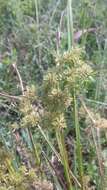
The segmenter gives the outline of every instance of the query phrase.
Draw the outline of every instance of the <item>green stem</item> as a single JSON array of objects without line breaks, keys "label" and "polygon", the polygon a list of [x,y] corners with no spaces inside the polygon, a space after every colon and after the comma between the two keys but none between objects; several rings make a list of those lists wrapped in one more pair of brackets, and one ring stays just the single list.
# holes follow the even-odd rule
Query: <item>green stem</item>
[{"label": "green stem", "polygon": [[32,133],[30,128],[28,128],[29,135],[31,142],[33,150],[34,155],[36,159],[36,162],[37,166],[41,167],[40,166],[40,159],[38,151],[33,139]]},{"label": "green stem", "polygon": [[[38,126],[38,127],[42,136],[43,136],[45,140],[55,155],[60,162],[61,160],[61,165],[62,163],[61,156],[60,156],[50,141],[47,136],[39,125]],[[79,187],[81,187],[81,185],[77,179],[74,175],[72,171],[70,169],[70,175],[73,180],[78,186]]]},{"label": "green stem", "polygon": [[40,126],[39,124],[38,127],[38,128],[41,134],[44,138],[47,143],[55,155],[58,159],[59,161],[60,159],[60,157],[58,153],[55,149],[54,147],[47,136],[44,132]]},{"label": "green stem", "polygon": [[12,165],[12,161],[11,160],[7,158],[5,162],[6,162],[6,165],[10,174],[13,179],[14,179],[14,175],[15,171]]},{"label": "green stem", "polygon": [[[82,158],[81,146],[80,139],[80,132],[78,118],[77,108],[76,95],[75,86],[74,89],[74,95],[73,93],[74,105],[73,103],[74,107],[74,122],[76,134],[76,139],[77,147],[76,145],[77,155],[79,169],[79,173],[81,185],[81,189],[83,190],[84,189],[83,184],[83,173]],[[67,11],[67,15],[68,31],[68,50],[70,50],[74,45],[73,29],[73,21],[72,6],[72,0],[68,0]]]},{"label": "green stem", "polygon": [[76,150],[77,154],[78,166],[79,173],[81,186],[81,189],[84,190],[83,179],[83,168],[82,153],[81,147],[80,136],[80,130],[78,118],[77,103],[76,99],[76,95],[75,88],[74,89],[73,99],[74,111],[73,109],[74,113],[74,123],[76,135]]},{"label": "green stem", "polygon": [[37,42],[39,47],[38,48],[39,63],[40,65],[41,61],[41,50],[39,45],[40,43],[40,36],[39,23],[39,1],[38,0],[34,0],[35,6],[36,20],[37,28],[38,32],[37,37]]},{"label": "green stem", "polygon": [[59,129],[57,130],[56,131],[56,136],[60,152],[62,163],[63,164],[65,177],[67,182],[68,190],[73,190],[72,184],[70,176],[70,170],[69,166],[67,153],[65,145],[63,131]]},{"label": "green stem", "polygon": [[37,25],[39,28],[39,15],[38,4],[38,0],[34,0],[35,4],[36,19]]},{"label": "green stem", "polygon": [[70,51],[72,45],[73,48],[74,43],[73,30],[73,19],[72,6],[72,0],[68,0],[67,9],[67,22],[68,36],[68,48]]}]

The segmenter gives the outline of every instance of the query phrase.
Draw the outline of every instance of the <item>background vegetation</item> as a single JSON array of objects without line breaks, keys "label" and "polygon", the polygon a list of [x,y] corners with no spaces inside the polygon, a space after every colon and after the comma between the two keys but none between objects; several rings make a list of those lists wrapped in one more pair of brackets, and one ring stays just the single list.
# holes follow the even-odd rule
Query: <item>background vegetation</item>
[{"label": "background vegetation", "polygon": [[0,0],[0,190],[58,190],[107,190],[107,184],[106,179],[107,175],[107,81],[107,4],[106,0],[25,0]]}]

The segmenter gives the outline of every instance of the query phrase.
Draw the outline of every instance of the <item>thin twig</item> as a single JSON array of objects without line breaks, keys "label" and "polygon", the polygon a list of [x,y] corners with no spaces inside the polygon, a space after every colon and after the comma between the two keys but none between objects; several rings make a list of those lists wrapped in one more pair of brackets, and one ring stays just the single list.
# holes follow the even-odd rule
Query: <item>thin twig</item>
[{"label": "thin twig", "polygon": [[[45,134],[39,124],[38,127],[41,133],[50,147],[59,161],[62,163],[62,161],[59,155],[53,146],[50,142],[48,138]],[[81,187],[81,185],[76,177],[70,169],[70,174],[72,177],[75,183],[77,183],[78,186]]]},{"label": "thin twig", "polygon": [[16,63],[13,63],[12,65],[15,70],[19,80],[21,90],[23,95],[24,95],[24,87],[22,79],[19,71],[17,67]]},{"label": "thin twig", "polygon": [[1,93],[0,91],[0,96],[4,98],[7,98],[15,100],[21,100],[22,96],[13,96],[5,93]]},{"label": "thin twig", "polygon": [[19,80],[20,86],[22,92],[22,96],[18,96],[8,95],[10,94],[0,92],[0,96],[4,98],[7,98],[15,100],[21,100],[21,99],[24,95],[24,88],[21,76],[17,67],[16,63],[13,63],[12,65],[16,72]]},{"label": "thin twig", "polygon": [[51,162],[48,158],[44,151],[42,149],[42,153],[44,157],[47,161],[52,169],[56,175],[59,181],[59,182],[63,188],[65,190],[67,189],[62,179],[61,180],[61,175],[60,177],[59,173],[55,168]]},{"label": "thin twig", "polygon": [[85,98],[86,101],[89,102],[96,104],[98,104],[102,106],[107,107],[107,103],[95,100]]},{"label": "thin twig", "polygon": [[96,121],[95,120],[88,109],[85,103],[81,97],[79,97],[80,100],[84,109],[88,115],[94,125],[96,124]]},{"label": "thin twig", "polygon": [[[99,166],[100,175],[103,176],[103,174],[104,172],[103,173],[102,162],[101,147],[99,144],[99,143],[96,142],[96,138],[94,132],[95,127],[94,127],[91,126],[91,130],[93,139],[95,145],[97,157]],[[94,125],[95,126],[96,122],[96,121],[92,116],[90,112],[85,104],[85,103],[82,99],[81,97],[80,100],[84,109],[88,115]],[[100,139],[98,138],[99,136],[99,129],[96,128],[97,135],[97,139]]]}]

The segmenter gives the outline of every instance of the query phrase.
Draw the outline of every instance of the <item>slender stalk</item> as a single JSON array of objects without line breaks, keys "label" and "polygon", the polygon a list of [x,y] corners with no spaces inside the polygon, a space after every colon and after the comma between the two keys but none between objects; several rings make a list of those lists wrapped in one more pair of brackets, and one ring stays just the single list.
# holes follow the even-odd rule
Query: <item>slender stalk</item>
[{"label": "slender stalk", "polygon": [[11,160],[7,158],[5,162],[6,162],[6,165],[10,174],[13,179],[14,179],[14,175],[15,171],[12,165]]},{"label": "slender stalk", "polygon": [[67,9],[67,22],[68,36],[68,50],[72,49],[70,48],[73,47],[74,43],[74,39],[73,28],[73,19],[72,6],[72,0],[68,0]]},{"label": "slender stalk", "polygon": [[38,0],[34,0],[35,4],[36,19],[37,25],[39,28],[39,15],[38,4]]},{"label": "slender stalk", "polygon": [[3,92],[4,93],[0,92],[0,97],[7,98],[8,98],[15,101],[20,101],[22,96],[13,96]]},{"label": "slender stalk", "polygon": [[65,177],[67,182],[68,190],[73,190],[72,184],[70,176],[70,170],[69,166],[67,153],[65,145],[63,131],[59,129],[57,130],[56,131],[56,136],[58,144],[58,145],[60,152],[62,163],[63,164]]},{"label": "slender stalk", "polygon": [[41,167],[40,166],[40,157],[36,146],[33,139],[32,133],[29,127],[28,129],[30,138],[33,150],[34,155],[36,159],[36,162],[37,166]]},{"label": "slender stalk", "polygon": [[[61,157],[52,144],[49,139],[44,132],[40,126],[41,125],[38,125],[38,129],[39,129],[41,134],[44,138],[47,143],[57,158],[59,162],[60,161],[63,165],[62,159],[61,161]],[[81,185],[78,180],[75,176],[71,170],[70,171],[70,175],[72,179],[78,186],[79,187],[81,187]]]},{"label": "slender stalk", "polygon": [[[40,44],[40,36],[39,31],[40,33],[39,28],[39,1],[38,0],[34,0],[35,7],[36,19],[37,28],[38,32],[37,37],[37,43]],[[38,63],[41,63],[41,52],[40,47],[39,45],[38,50],[39,59]]]},{"label": "slender stalk", "polygon": [[[103,57],[102,54],[102,49],[100,44],[97,38],[98,49],[99,53],[99,61],[100,59],[99,63],[100,69],[97,83],[95,97],[95,101],[100,101],[101,92],[101,88],[103,83],[103,70],[106,60],[106,55],[107,45],[107,41],[105,41],[104,51],[103,53]],[[101,155],[102,150],[100,136],[100,132],[98,128],[96,133],[97,139],[97,147],[99,155],[98,163],[99,165],[99,175],[101,176],[101,180],[100,187],[103,189],[105,189],[105,180],[104,169],[102,167],[102,153]],[[96,105],[95,108],[96,110],[98,107],[98,105]]]},{"label": "slender stalk", "polygon": [[19,80],[20,86],[22,93],[23,96],[24,94],[24,87],[22,79],[19,71],[17,67],[16,63],[13,63],[12,65],[15,70],[17,74],[17,76]]},{"label": "slender stalk", "polygon": [[[99,173],[101,177],[101,185],[100,185],[102,188],[103,190],[103,183],[102,182],[104,178],[104,173],[102,165],[102,160],[101,149],[100,138],[99,134],[100,135],[99,129],[96,129],[97,130],[95,133],[95,129],[93,126],[91,126],[91,131],[93,139],[94,145],[95,145],[96,153],[98,161],[99,169]],[[82,99],[81,97],[80,100],[85,111],[88,115],[94,126],[96,124],[96,120],[95,120],[86,106],[84,101]],[[96,139],[97,136],[97,141]],[[97,135],[96,133],[97,132]]]},{"label": "slender stalk", "polygon": [[[46,160],[47,164],[48,164],[50,169],[52,172],[53,176],[55,180],[55,181],[58,180],[57,184],[59,181],[60,184],[63,188],[63,190],[66,190],[66,187],[64,182],[61,178],[61,177],[58,172],[55,168],[51,162],[48,158],[44,151],[42,151],[43,155]],[[56,175],[55,176],[55,174],[56,174]],[[56,178],[57,179],[55,179],[55,178]],[[62,189],[62,188],[61,187],[61,189]]]},{"label": "slender stalk", "polygon": [[76,93],[74,88],[73,100],[74,110],[73,109],[74,115],[74,123],[76,135],[76,151],[77,155],[78,167],[80,179],[81,187],[82,190],[84,190],[83,177],[83,168],[82,153],[81,147],[80,136],[80,129],[78,119],[77,103],[76,98]]},{"label": "slender stalk", "polygon": [[107,41],[105,41],[104,52],[103,51],[103,55],[102,57],[102,52],[101,45],[99,43],[98,39],[96,39],[98,47],[99,57],[99,65],[100,71],[99,69],[99,74],[96,87],[95,100],[98,101],[100,100],[100,96],[101,88],[103,81],[103,71],[106,60],[106,56],[107,46]]},{"label": "slender stalk", "polygon": [[38,127],[38,128],[40,132],[44,138],[47,143],[50,147],[53,152],[60,162],[61,159],[58,153],[55,149],[54,147],[48,138],[45,134],[41,127],[40,126],[39,124]]},{"label": "slender stalk", "polygon": [[[76,91],[74,86],[73,92],[74,90],[73,95],[73,99],[74,103],[73,101],[74,111],[73,109],[74,115],[74,125],[76,133],[76,147],[77,153],[78,167],[80,179],[81,187],[82,190],[84,189],[83,180],[83,176],[82,155],[81,147],[80,138],[80,131],[78,119],[77,103],[76,98]],[[68,29],[68,50],[69,50],[74,46],[74,42],[73,27],[73,21],[72,6],[72,0],[68,0],[67,13]]]}]

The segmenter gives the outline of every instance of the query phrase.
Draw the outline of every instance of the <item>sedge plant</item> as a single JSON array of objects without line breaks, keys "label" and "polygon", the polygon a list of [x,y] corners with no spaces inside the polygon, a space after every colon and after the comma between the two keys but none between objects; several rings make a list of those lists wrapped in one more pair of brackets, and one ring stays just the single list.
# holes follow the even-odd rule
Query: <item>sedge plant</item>
[{"label": "sedge plant", "polygon": [[[80,136],[80,131],[78,119],[77,101],[76,98],[76,90],[74,85],[73,94],[73,101],[74,109],[73,107],[74,111],[73,110],[74,114],[74,123],[76,134],[76,149],[77,155],[76,157],[78,161],[78,166],[80,179],[81,185],[82,190],[84,189],[83,184],[83,170],[82,155],[81,147]],[[72,50],[70,49],[73,48],[74,44],[73,33],[73,20],[72,5],[72,0],[68,0],[67,12],[68,18],[67,16],[68,26],[68,51]]]}]

